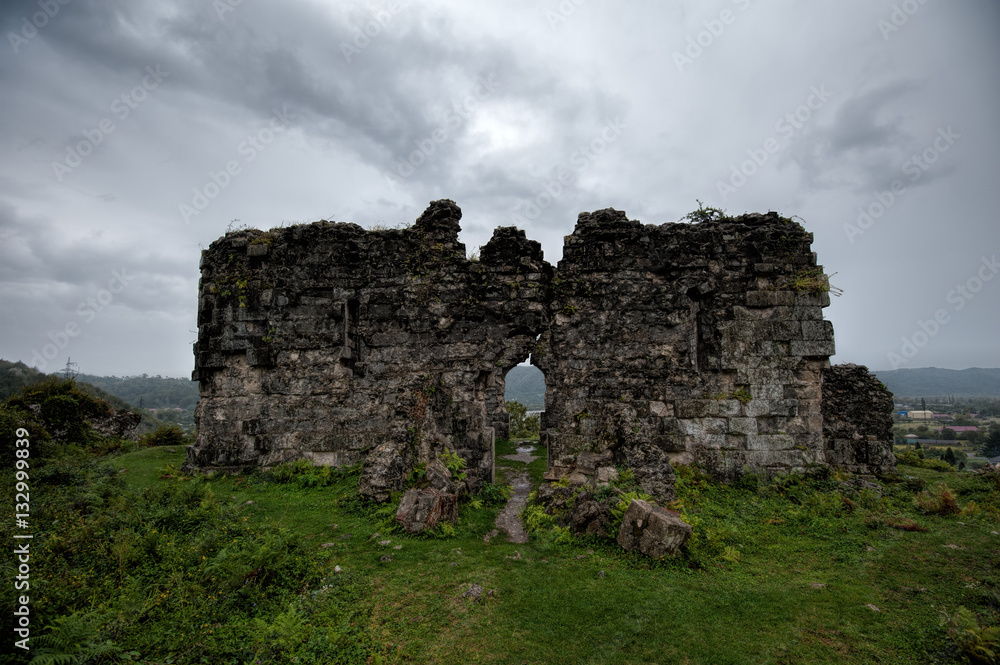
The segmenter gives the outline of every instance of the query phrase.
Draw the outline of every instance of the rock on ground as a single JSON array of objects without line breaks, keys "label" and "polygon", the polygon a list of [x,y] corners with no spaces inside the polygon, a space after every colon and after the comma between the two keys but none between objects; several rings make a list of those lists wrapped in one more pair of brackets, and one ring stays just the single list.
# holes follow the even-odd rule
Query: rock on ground
[{"label": "rock on ground", "polygon": [[626,551],[638,550],[648,556],[657,558],[676,554],[693,532],[692,526],[686,523],[675,514],[661,507],[639,499],[633,499],[625,513],[617,541]]},{"label": "rock on ground", "polygon": [[457,500],[455,495],[444,493],[432,488],[420,490],[410,490],[405,493],[399,507],[395,518],[408,533],[419,533],[428,528],[432,528],[440,522],[445,520],[454,522],[457,518]]}]

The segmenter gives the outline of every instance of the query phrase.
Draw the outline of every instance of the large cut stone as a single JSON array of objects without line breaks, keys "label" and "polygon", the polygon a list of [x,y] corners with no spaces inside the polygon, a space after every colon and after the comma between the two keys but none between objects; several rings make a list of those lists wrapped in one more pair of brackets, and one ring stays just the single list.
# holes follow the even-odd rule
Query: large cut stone
[{"label": "large cut stone", "polygon": [[692,534],[693,528],[674,514],[661,507],[639,499],[633,499],[625,513],[617,541],[626,551],[638,550],[648,556],[657,558],[676,554],[680,548]]},{"label": "large cut stone", "polygon": [[395,518],[408,533],[419,533],[428,528],[432,528],[443,520],[455,522],[457,518],[457,500],[455,494],[448,494],[432,488],[421,490],[410,490],[405,493],[399,507]]}]

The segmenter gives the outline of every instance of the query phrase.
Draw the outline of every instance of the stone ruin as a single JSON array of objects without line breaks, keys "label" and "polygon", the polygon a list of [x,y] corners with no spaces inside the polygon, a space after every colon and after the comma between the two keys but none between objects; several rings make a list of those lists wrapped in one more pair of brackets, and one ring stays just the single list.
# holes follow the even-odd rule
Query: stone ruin
[{"label": "stone ruin", "polygon": [[890,393],[862,367],[830,368],[835,336],[821,309],[829,304],[829,285],[811,249],[812,236],[797,223],[773,213],[726,217],[701,213],[693,223],[642,224],[613,209],[580,214],[557,268],[544,261],[540,245],[515,227],[499,227],[475,259],[458,240],[462,211],[450,200],[434,201],[409,229],[366,230],[355,224],[324,221],[264,231],[245,230],[228,233],[202,253],[194,379],[200,381],[196,444],[188,449],[185,467],[233,471],[303,459],[330,466],[364,464],[360,491],[384,502],[417,463],[433,461],[444,450],[456,453],[467,462],[466,492],[493,478],[494,440],[508,432],[503,377],[526,358],[545,373],[546,392],[541,441],[548,451],[549,477],[606,478],[614,466],[630,468],[647,494],[664,501],[673,496],[673,463],[695,464],[726,481],[748,472],[766,475],[839,467],[862,475],[893,471]]}]

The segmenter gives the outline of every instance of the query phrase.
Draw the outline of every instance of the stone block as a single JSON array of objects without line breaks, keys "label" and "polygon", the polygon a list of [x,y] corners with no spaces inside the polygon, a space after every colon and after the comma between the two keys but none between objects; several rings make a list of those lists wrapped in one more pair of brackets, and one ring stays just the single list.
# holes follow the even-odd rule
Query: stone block
[{"label": "stone block", "polygon": [[802,329],[802,339],[808,341],[821,341],[834,340],[834,331],[832,322],[824,320],[816,321],[804,321],[801,323]]},{"label": "stone block", "polygon": [[698,399],[692,400],[678,400],[675,404],[676,418],[702,418],[708,416],[713,406],[713,401],[706,399]]},{"label": "stone block", "polygon": [[835,354],[835,345],[832,339],[828,340],[812,340],[808,341],[802,340],[791,342],[790,353],[793,355],[809,358],[827,358]]},{"label": "stone block", "polygon": [[792,291],[781,291],[759,290],[757,291],[748,291],[746,295],[746,305],[749,307],[762,307],[791,306],[796,304],[796,292]]},{"label": "stone block", "polygon": [[674,416],[674,411],[672,403],[669,405],[660,401],[650,401],[649,406],[650,412],[652,416],[665,418]]},{"label": "stone block", "polygon": [[731,433],[745,436],[757,433],[757,419],[750,417],[735,417],[728,420],[728,432]]},{"label": "stone block", "polygon": [[457,518],[457,499],[455,495],[442,492],[433,488],[421,490],[408,490],[404,495],[396,514],[395,519],[407,533],[415,534],[434,527],[440,522],[445,521],[455,522]]},{"label": "stone block", "polygon": [[627,551],[637,550],[648,556],[655,558],[675,555],[693,532],[693,528],[681,519],[678,515],[659,506],[639,499],[633,499],[626,511],[617,538],[619,545]]}]

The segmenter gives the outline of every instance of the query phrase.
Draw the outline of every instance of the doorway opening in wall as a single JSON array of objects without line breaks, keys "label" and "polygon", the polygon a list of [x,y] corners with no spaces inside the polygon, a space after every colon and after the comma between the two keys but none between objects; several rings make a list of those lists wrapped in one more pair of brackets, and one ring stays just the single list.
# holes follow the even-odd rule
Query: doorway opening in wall
[{"label": "doorway opening in wall", "polygon": [[535,487],[540,483],[548,465],[545,437],[545,377],[541,370],[529,364],[530,359],[510,369],[505,375],[503,409],[506,415],[506,427],[502,424],[498,427],[494,461],[495,483],[507,485],[513,485],[516,494],[520,485]]}]

